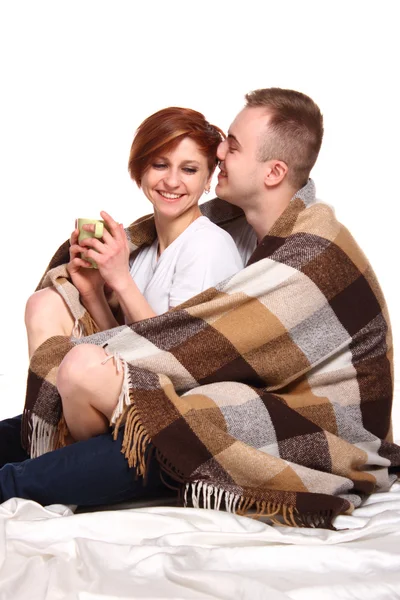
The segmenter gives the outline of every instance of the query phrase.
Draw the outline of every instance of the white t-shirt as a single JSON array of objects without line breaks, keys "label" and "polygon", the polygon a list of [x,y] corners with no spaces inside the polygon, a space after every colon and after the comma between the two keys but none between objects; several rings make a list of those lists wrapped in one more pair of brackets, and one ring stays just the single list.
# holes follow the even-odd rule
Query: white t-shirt
[{"label": "white t-shirt", "polygon": [[157,261],[158,239],[152,245],[142,249],[134,260],[130,270],[133,279],[155,313],[161,314],[236,273],[243,268],[244,263],[230,234],[211,222],[207,217],[201,216],[188,226],[163,252]]}]

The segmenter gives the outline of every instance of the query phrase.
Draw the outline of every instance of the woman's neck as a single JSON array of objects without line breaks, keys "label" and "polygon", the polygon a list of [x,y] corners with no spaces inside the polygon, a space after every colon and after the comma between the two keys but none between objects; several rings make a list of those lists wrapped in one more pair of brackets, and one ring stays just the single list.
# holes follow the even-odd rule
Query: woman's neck
[{"label": "woman's neck", "polygon": [[177,218],[167,218],[159,213],[154,213],[155,223],[159,245],[159,255],[192,223],[202,215],[200,208],[196,205],[181,215]]}]

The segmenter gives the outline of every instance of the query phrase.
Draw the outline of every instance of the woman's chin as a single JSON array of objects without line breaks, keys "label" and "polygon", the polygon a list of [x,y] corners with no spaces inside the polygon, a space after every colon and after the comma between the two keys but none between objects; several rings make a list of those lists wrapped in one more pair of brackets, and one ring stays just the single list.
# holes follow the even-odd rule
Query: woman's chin
[{"label": "woman's chin", "polygon": [[193,218],[201,215],[201,212],[198,203],[187,206],[180,204],[174,203],[176,204],[165,204],[159,205],[155,208],[154,212],[157,214],[158,218],[169,220],[179,219],[183,215],[189,215],[193,214]]}]

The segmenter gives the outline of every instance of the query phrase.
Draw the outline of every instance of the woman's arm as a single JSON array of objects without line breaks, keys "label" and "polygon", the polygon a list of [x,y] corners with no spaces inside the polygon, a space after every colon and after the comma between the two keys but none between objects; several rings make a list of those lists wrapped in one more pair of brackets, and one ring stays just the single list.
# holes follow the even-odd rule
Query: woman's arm
[{"label": "woman's arm", "polygon": [[130,323],[142,320],[156,316],[156,314],[143,295],[132,278],[129,273],[129,280],[128,278],[119,284],[117,289],[114,288],[117,298],[128,323]]},{"label": "woman's arm", "polygon": [[106,298],[103,289],[99,292],[90,292],[84,295],[80,294],[82,304],[83,304],[101,331],[113,328],[119,325],[113,314]]}]

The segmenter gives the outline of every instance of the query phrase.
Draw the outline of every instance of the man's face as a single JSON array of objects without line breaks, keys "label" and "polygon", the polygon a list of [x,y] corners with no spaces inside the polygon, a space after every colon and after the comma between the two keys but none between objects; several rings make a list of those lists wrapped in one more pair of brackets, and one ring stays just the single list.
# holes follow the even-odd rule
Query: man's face
[{"label": "man's face", "polygon": [[250,206],[262,195],[265,189],[264,184],[264,178],[267,164],[257,161],[257,154],[260,136],[265,132],[269,119],[264,107],[244,108],[237,116],[228,131],[228,138],[219,145],[217,155],[221,161],[216,190],[218,197],[243,208]]}]

